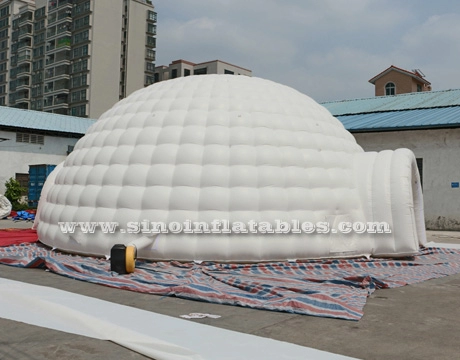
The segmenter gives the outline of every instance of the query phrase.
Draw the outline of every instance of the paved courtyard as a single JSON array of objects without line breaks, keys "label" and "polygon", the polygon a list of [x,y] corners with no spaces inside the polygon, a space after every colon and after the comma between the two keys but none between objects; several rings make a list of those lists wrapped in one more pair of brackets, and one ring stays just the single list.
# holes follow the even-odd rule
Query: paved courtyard
[{"label": "paved courtyard", "polygon": [[[0,277],[40,285],[51,287],[175,317],[193,312],[201,312],[221,315],[220,319],[206,319],[189,320],[213,326],[275,339],[362,359],[455,359],[459,357],[458,334],[460,330],[460,274],[394,289],[378,290],[371,295],[364,309],[364,316],[359,322],[314,317],[207,303],[131,292],[74,280],[39,269],[21,269],[0,265]],[[141,359],[145,357],[112,343],[46,329],[0,318],[0,359]],[[460,232],[428,232],[429,241],[460,244]],[[0,228],[17,227],[30,227],[32,223],[15,223],[0,219]]]}]

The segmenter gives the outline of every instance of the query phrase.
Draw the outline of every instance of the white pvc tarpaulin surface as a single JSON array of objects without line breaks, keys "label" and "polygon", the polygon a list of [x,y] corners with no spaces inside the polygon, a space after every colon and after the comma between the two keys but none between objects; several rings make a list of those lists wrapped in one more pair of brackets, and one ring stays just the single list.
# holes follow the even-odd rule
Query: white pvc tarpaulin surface
[{"label": "white pvc tarpaulin surface", "polygon": [[48,287],[39,286],[0,278],[0,317],[33,325],[103,340],[108,340],[145,355],[158,360],[215,359],[287,360],[292,359],[313,359],[317,360],[328,359],[351,359],[347,357],[275,340],[218,328],[175,318],[72,293]]},{"label": "white pvc tarpaulin surface", "polygon": [[[422,192],[414,153],[407,149],[365,153],[349,132],[323,107],[307,96],[291,88],[264,79],[229,75],[206,75],[172,79],[138,90],[106,111],[76,144],[74,150],[47,180],[39,205],[37,229],[40,240],[48,246],[69,252],[102,256],[108,256],[113,245],[135,242],[145,235],[150,243],[138,251],[139,258],[156,260],[250,262],[371,255],[378,256],[413,256],[425,242]],[[349,223],[386,222],[392,233],[325,233],[281,232],[269,234],[263,232],[210,234],[165,232],[160,234],[131,232],[129,224],[137,222],[173,224],[192,222],[212,224],[215,220],[246,224],[253,222],[270,224],[276,228],[276,222],[327,223],[334,227],[342,222]],[[98,228],[88,233],[78,229],[69,233],[63,232],[59,223],[110,222],[120,225],[113,233]]]}]

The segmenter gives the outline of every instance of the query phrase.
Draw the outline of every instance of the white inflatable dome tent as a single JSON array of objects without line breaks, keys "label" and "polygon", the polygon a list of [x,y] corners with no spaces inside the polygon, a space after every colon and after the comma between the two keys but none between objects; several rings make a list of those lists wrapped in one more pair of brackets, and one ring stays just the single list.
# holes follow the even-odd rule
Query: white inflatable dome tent
[{"label": "white inflatable dome tent", "polygon": [[[137,91],[103,114],[76,145],[74,150],[47,180],[39,207],[37,227],[40,240],[49,246],[69,252],[107,256],[114,244],[138,243],[138,256],[146,259],[187,261],[196,260],[259,262],[277,260],[370,255],[379,256],[404,256],[414,254],[425,241],[423,203],[418,171],[413,153],[407,149],[366,153],[337,119],[309,97],[291,88],[259,78],[225,75],[207,75],[179,78],[158,83]],[[340,222],[388,222],[392,234],[293,233],[281,234],[143,234],[125,232],[127,222],[183,222],[188,221],[210,223],[214,220],[228,220],[230,224],[237,222],[268,222],[275,225],[276,221],[317,223],[328,221],[333,228]],[[59,222],[115,222],[120,225],[114,233],[103,233],[98,227],[94,233],[84,233],[77,228],[73,234],[61,232]]]}]

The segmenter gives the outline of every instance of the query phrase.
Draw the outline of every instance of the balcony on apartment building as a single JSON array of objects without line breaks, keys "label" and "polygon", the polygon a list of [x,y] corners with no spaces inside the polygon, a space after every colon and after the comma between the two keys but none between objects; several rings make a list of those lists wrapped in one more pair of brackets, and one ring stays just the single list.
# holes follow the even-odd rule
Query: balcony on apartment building
[{"label": "balcony on apartment building", "polygon": [[[68,37],[70,40],[71,36],[72,22],[70,21],[66,21],[59,24],[54,25],[48,28],[47,33],[47,39],[50,40],[56,37]],[[68,45],[70,46],[70,41]]]},{"label": "balcony on apartment building", "polygon": [[10,94],[9,97],[9,101],[12,106],[16,108],[27,109],[28,109],[30,101],[30,93],[29,89],[23,89]]},{"label": "balcony on apartment building", "polygon": [[[51,27],[49,26],[47,37],[49,39],[53,37],[57,37],[59,41],[59,39],[65,38],[69,40],[65,44],[65,46],[70,46],[72,26],[71,9],[65,9],[59,12],[52,15],[56,15],[56,19]],[[63,46],[63,43],[60,44]]]},{"label": "balcony on apartment building", "polygon": [[43,102],[43,111],[61,114],[64,115],[68,115],[69,113],[69,104],[68,102],[69,94],[65,93],[61,93],[53,95],[44,97]]},{"label": "balcony on apartment building", "polygon": [[25,37],[27,38],[20,39],[18,42],[18,50],[22,49],[26,47],[31,48],[32,46],[32,37]]},{"label": "balcony on apartment building", "polygon": [[47,81],[51,79],[54,81],[65,79],[69,80],[70,76],[69,65],[65,64],[61,64],[53,67],[48,67],[45,71],[45,80]]},{"label": "balcony on apartment building", "polygon": [[15,79],[24,73],[30,73],[31,65],[30,63],[24,63],[19,66],[15,67],[10,70],[10,79]]},{"label": "balcony on apartment building", "polygon": [[66,21],[71,20],[72,16],[72,6],[70,3],[70,6],[65,7],[61,9],[57,12],[57,20],[56,18],[57,23],[59,23],[63,21]]},{"label": "balcony on apartment building", "polygon": [[[31,62],[32,60],[32,51],[29,49],[25,49],[18,52],[15,58],[17,66],[18,65],[20,65],[24,63],[25,62]],[[12,61],[12,66],[13,64],[13,59]]]},{"label": "balcony on apartment building", "polygon": [[156,23],[157,21],[157,13],[155,11],[149,10],[147,12],[147,21],[149,22]]},{"label": "balcony on apartment building", "polygon": [[35,20],[38,20],[46,17],[46,11],[45,7],[41,7],[41,8],[35,10]]},{"label": "balcony on apartment building", "polygon": [[13,68],[17,66],[18,58],[18,56],[16,55],[12,55],[10,58],[10,64],[11,68]]},{"label": "balcony on apartment building", "polygon": [[91,12],[91,2],[88,1],[88,2],[77,3],[73,8],[72,12],[72,16],[80,16],[84,14],[87,14]]},{"label": "balcony on apartment building", "polygon": [[73,0],[49,0],[48,3],[48,13],[50,13],[54,12],[63,8],[69,8],[71,11],[73,4]]},{"label": "balcony on apartment building", "polygon": [[16,53],[19,50],[25,47],[27,47],[31,48],[32,44],[32,38],[31,36],[27,36],[27,37],[22,38],[14,43],[13,43],[11,47],[11,51],[12,53]]},{"label": "balcony on apartment building", "polygon": [[[21,67],[26,65],[25,62],[31,63],[32,46],[31,48],[32,39],[31,37],[27,37],[21,39],[12,45],[11,48],[10,63],[12,72],[14,70],[21,71],[17,69],[14,69],[16,66]],[[28,68],[30,69],[30,63]]]},{"label": "balcony on apartment building", "polygon": [[27,35],[32,36],[32,31],[33,27],[32,24],[25,24],[21,26],[20,26],[18,30],[15,31],[18,31],[18,39],[20,39],[25,36]]},{"label": "balcony on apartment building", "polygon": [[68,94],[69,92],[69,80],[67,79],[60,79],[56,80],[53,80],[45,82],[44,91],[45,94],[53,95],[57,95],[56,93]]},{"label": "balcony on apartment building", "polygon": [[43,87],[42,83],[36,84],[33,83],[31,90],[31,97],[34,98],[42,98],[43,92]]},{"label": "balcony on apartment building", "polygon": [[54,53],[47,54],[46,58],[45,65],[48,66],[60,63],[66,64],[70,64],[70,50],[67,50],[63,49],[65,50],[61,50]]},{"label": "balcony on apartment building", "polygon": [[70,50],[71,41],[71,37],[67,35],[56,38],[52,39],[51,39],[46,42],[46,51],[47,55],[49,55],[58,51],[63,50]]},{"label": "balcony on apartment building", "polygon": [[25,73],[18,76],[18,78],[16,80],[16,91],[18,91],[28,89],[30,88],[30,83],[31,77],[29,74]]},{"label": "balcony on apartment building", "polygon": [[33,22],[33,19],[34,11],[30,5],[26,5],[19,8],[19,12],[15,15],[13,17],[13,27],[14,29],[25,23],[30,23],[32,26]]},{"label": "balcony on apartment building", "polygon": [[68,104],[69,106],[68,100],[69,94],[67,93],[60,93],[58,94],[44,97],[44,101],[43,106],[45,110],[52,110],[60,108],[62,109],[63,108],[68,109]]}]

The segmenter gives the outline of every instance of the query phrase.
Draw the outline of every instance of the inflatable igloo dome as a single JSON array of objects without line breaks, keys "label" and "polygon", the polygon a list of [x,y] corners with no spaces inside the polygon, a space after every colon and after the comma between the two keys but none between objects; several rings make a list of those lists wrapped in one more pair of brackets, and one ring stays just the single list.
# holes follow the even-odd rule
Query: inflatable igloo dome
[{"label": "inflatable igloo dome", "polygon": [[[406,255],[415,253],[425,238],[422,200],[418,174],[413,153],[406,149],[366,154],[339,121],[309,97],[291,88],[264,79],[229,75],[206,75],[179,78],[158,83],[135,92],[105,112],[78,142],[74,150],[47,180],[39,206],[38,233],[42,243],[64,251],[105,256],[115,244],[141,243],[138,256],[158,260],[261,261],[367,255]],[[365,224],[369,222],[387,222],[392,233],[337,232],[338,224]],[[222,233],[206,233],[206,226],[202,226],[203,233],[178,231],[178,224],[211,224],[220,221]],[[107,223],[118,224],[111,232],[98,226],[90,231],[80,228],[79,223]],[[272,225],[274,231],[244,232],[240,224]],[[154,233],[151,223],[166,224],[168,232]],[[73,232],[64,231],[62,223],[78,224]],[[323,232],[326,223],[331,231]],[[288,223],[291,231],[285,231]]]}]

